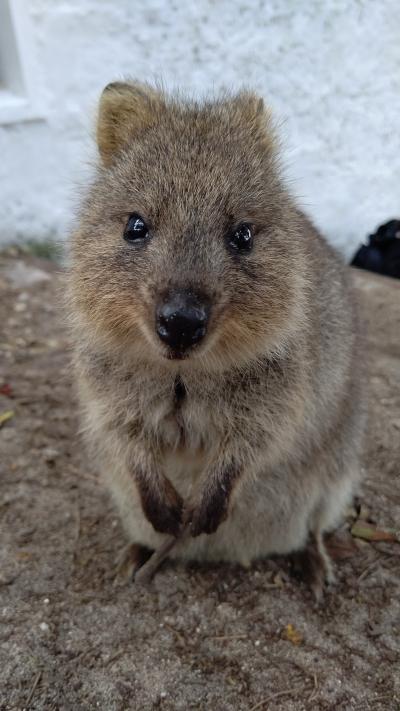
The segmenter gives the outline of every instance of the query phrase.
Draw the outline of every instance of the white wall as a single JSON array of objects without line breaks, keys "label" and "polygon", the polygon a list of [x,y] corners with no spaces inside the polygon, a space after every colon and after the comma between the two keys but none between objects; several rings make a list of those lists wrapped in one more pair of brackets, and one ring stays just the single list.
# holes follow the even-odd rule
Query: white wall
[{"label": "white wall", "polygon": [[[28,238],[63,237],[68,229],[75,194],[92,151],[91,134],[95,103],[100,90],[109,81],[129,74],[141,79],[163,78],[167,86],[180,86],[199,94],[220,86],[237,87],[245,83],[257,89],[272,106],[281,125],[281,133],[286,144],[285,159],[295,194],[335,245],[349,255],[362,238],[379,223],[400,213],[400,0],[274,0],[268,1],[232,0],[76,0],[15,0],[16,23],[26,24],[19,30],[28,86],[37,98],[32,120],[0,126],[0,241]],[[32,26],[27,37],[27,18]]]}]

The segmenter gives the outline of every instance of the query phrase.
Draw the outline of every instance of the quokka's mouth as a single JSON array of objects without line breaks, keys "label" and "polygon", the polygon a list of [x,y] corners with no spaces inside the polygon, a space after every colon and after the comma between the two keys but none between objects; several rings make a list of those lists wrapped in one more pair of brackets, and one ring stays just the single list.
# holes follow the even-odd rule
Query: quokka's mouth
[{"label": "quokka's mouth", "polygon": [[178,360],[180,361],[189,359],[190,356],[193,350],[194,349],[182,350],[175,350],[170,348],[166,351],[165,356],[166,358],[171,361]]},{"label": "quokka's mouth", "polygon": [[201,344],[196,344],[190,347],[182,349],[176,348],[166,347],[163,351],[163,357],[170,361],[185,361],[194,360],[198,353],[203,350],[203,343]]}]

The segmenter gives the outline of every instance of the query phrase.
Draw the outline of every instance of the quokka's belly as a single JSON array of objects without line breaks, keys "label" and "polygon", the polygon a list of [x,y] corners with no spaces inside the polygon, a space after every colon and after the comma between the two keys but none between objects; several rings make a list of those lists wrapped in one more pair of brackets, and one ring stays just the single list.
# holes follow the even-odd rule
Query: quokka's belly
[{"label": "quokka's belly", "polygon": [[[296,491],[291,498],[280,486],[280,476],[264,476],[253,477],[248,476],[232,499],[229,515],[214,534],[203,534],[195,538],[189,538],[173,550],[170,556],[176,559],[206,561],[223,561],[236,562],[246,566],[256,559],[272,554],[283,554],[300,549],[306,544],[312,513],[316,506],[317,489],[315,495],[300,496]],[[200,482],[206,462],[206,456],[200,451],[194,452],[179,450],[165,456],[164,465],[164,472],[184,499],[189,500]],[[166,537],[156,532],[144,515],[137,496],[125,521],[131,541],[156,549]]]}]

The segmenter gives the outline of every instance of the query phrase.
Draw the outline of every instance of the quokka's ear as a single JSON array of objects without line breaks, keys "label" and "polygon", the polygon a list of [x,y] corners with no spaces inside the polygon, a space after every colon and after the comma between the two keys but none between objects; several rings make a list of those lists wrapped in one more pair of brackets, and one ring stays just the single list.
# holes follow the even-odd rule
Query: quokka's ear
[{"label": "quokka's ear", "polygon": [[97,122],[97,142],[101,158],[104,165],[109,166],[118,152],[134,137],[153,124],[162,103],[161,94],[147,85],[136,83],[113,82],[106,86],[100,98]]},{"label": "quokka's ear", "polygon": [[250,91],[242,91],[234,97],[233,102],[238,117],[240,121],[244,120],[254,137],[262,141],[266,147],[273,148],[276,141],[271,112],[269,108],[265,106],[264,100],[256,94]]}]

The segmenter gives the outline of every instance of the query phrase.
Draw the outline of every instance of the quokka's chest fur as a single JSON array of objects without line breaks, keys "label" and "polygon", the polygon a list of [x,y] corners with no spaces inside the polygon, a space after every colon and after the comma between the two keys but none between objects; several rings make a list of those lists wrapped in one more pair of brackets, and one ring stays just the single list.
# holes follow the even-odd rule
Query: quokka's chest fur
[{"label": "quokka's chest fur", "polygon": [[104,429],[112,428],[125,438],[142,440],[147,446],[160,452],[171,450],[197,450],[210,449],[221,433],[232,422],[233,404],[224,401],[217,382],[212,382],[210,377],[195,379],[147,367],[132,370],[131,366],[111,360],[98,354],[83,352],[79,363],[84,366],[85,377],[82,386],[89,386],[86,404],[90,407],[89,418],[103,425]]},{"label": "quokka's chest fur", "polygon": [[177,375],[171,384],[170,392],[159,399],[155,398],[152,406],[142,413],[145,428],[156,438],[162,452],[166,454],[171,451],[198,453],[212,449],[220,435],[220,431],[224,426],[224,415],[216,417],[215,406],[215,401],[205,394],[201,397],[198,392],[189,389],[182,376]]},{"label": "quokka's chest fur", "polygon": [[203,466],[223,449],[241,458],[247,452],[268,450],[270,461],[278,455],[283,445],[287,452],[301,428],[306,400],[305,384],[291,358],[273,362],[266,361],[246,370],[232,370],[224,374],[213,375],[206,372],[189,373],[153,370],[149,368],[130,370],[126,365],[106,362],[99,368],[99,357],[88,359],[87,373],[94,387],[88,400],[95,403],[88,416],[101,425],[100,433],[112,427],[125,442],[138,440],[148,449],[156,452],[159,459],[185,459],[188,472],[201,461]]}]

